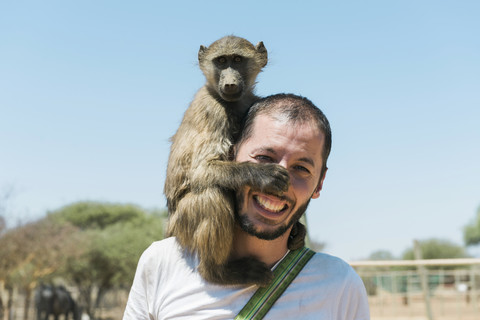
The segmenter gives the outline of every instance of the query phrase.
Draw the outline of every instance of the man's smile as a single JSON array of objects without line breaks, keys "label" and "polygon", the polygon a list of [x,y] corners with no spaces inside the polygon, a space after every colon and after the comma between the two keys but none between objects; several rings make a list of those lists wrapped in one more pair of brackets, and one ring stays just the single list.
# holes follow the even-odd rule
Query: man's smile
[{"label": "man's smile", "polygon": [[277,214],[285,212],[288,208],[289,206],[287,202],[287,201],[279,199],[278,197],[262,194],[255,194],[252,196],[256,204],[262,208],[264,210],[269,212],[270,213],[275,213]]}]

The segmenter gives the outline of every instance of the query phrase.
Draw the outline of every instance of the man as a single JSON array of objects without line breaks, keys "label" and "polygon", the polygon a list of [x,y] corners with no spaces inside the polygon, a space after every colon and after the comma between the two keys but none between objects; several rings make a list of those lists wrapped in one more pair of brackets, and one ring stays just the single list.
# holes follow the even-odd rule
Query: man
[{"label": "man", "polygon": [[[285,167],[289,173],[290,181],[289,189],[280,197],[257,192],[248,187],[237,191],[237,219],[232,258],[254,256],[273,268],[288,254],[287,242],[292,227],[305,211],[310,200],[319,197],[327,169],[326,164],[331,146],[331,133],[328,121],[321,111],[307,99],[292,95],[279,94],[265,98],[254,104],[250,110],[241,136],[234,149],[235,161],[248,161],[260,163],[274,163]],[[196,270],[198,263],[195,257],[184,251],[172,237],[153,244],[146,250],[140,259],[123,319],[234,319],[258,288],[254,286],[221,286],[208,283],[202,279]],[[369,319],[367,297],[362,281],[349,265],[338,258],[317,252],[266,315],[264,319]]]}]

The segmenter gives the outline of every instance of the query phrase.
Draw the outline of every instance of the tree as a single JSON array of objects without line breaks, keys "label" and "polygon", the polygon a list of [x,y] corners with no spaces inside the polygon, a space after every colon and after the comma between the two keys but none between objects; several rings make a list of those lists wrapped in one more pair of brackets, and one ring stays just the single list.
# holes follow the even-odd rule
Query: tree
[{"label": "tree", "polygon": [[[463,258],[468,257],[465,248],[450,241],[449,240],[432,238],[430,239],[419,241],[420,246],[422,254],[422,259],[444,259]],[[414,252],[414,248],[409,248],[404,252],[403,257],[404,260],[411,260],[415,259]]]},{"label": "tree", "polygon": [[[7,289],[11,289],[15,286],[19,287],[25,290],[25,310],[24,319],[26,319],[30,301],[31,293],[40,279],[51,275],[61,267],[67,254],[71,254],[77,250],[73,236],[75,233],[76,228],[68,224],[61,225],[50,219],[46,218],[38,221],[29,223],[13,229],[7,230],[0,238],[0,281],[4,281]],[[10,295],[13,290],[9,290]]]},{"label": "tree", "polygon": [[0,236],[6,229],[7,225],[6,221],[5,216],[7,212],[7,203],[12,196],[13,194],[13,186],[8,186],[10,187],[4,187],[2,191],[0,193]]},{"label": "tree", "polygon": [[395,258],[392,253],[386,250],[378,250],[372,253],[371,253],[368,259],[369,260],[395,260]]},{"label": "tree", "polygon": [[58,221],[69,222],[81,229],[82,237],[78,244],[85,249],[82,255],[68,259],[63,272],[66,277],[76,284],[80,292],[82,303],[90,317],[94,318],[95,312],[106,292],[116,286],[129,286],[132,282],[138,260],[142,252],[154,241],[163,238],[163,212],[156,212],[148,213],[144,210],[136,206],[127,204],[117,204],[93,202],[80,202],[69,205],[49,214],[49,216]]},{"label": "tree", "polygon": [[[419,245],[421,250],[422,259],[447,259],[464,258],[469,257],[464,247],[456,244],[448,240],[432,238],[430,239],[419,241]],[[404,260],[415,260],[414,248],[409,248],[404,252],[403,257]],[[451,269],[457,266],[429,266],[428,269]],[[414,267],[405,267],[405,269],[411,269]]]},{"label": "tree", "polygon": [[480,244],[480,206],[477,210],[476,216],[474,220],[469,224],[465,226],[464,231],[464,241],[467,246],[471,246]]}]

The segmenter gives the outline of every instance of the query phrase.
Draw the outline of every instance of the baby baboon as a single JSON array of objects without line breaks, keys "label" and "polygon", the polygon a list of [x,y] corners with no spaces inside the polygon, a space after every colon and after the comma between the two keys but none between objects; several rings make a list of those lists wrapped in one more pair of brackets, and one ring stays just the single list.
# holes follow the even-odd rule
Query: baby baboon
[{"label": "baby baboon", "polygon": [[[241,129],[243,117],[252,103],[258,99],[253,92],[257,75],[267,63],[267,51],[262,42],[255,46],[245,39],[233,36],[227,36],[216,41],[208,47],[201,46],[198,55],[199,65],[206,78],[206,83],[197,93],[186,112],[179,128],[173,137],[164,190],[170,215],[167,232],[168,236],[176,236],[180,244],[192,252],[197,252],[199,259],[199,272],[208,281],[220,284],[252,284],[265,285],[270,281],[272,274],[265,264],[253,258],[246,258],[234,261],[227,261],[231,252],[235,219],[234,214],[235,207],[233,191],[248,185],[253,189],[270,194],[280,194],[288,189],[289,179],[288,173],[283,167],[273,164],[237,163],[230,160],[232,145]],[[303,245],[304,232],[300,229],[295,246]]]}]

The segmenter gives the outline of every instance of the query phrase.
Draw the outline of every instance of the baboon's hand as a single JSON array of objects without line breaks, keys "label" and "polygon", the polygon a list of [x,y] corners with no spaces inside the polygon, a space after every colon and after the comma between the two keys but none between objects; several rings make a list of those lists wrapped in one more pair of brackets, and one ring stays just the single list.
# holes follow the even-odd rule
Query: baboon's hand
[{"label": "baboon's hand", "polygon": [[252,173],[252,182],[250,186],[253,190],[258,191],[265,193],[277,195],[287,191],[289,186],[289,175],[287,170],[283,167],[279,165],[275,164],[253,164],[255,169]]}]

